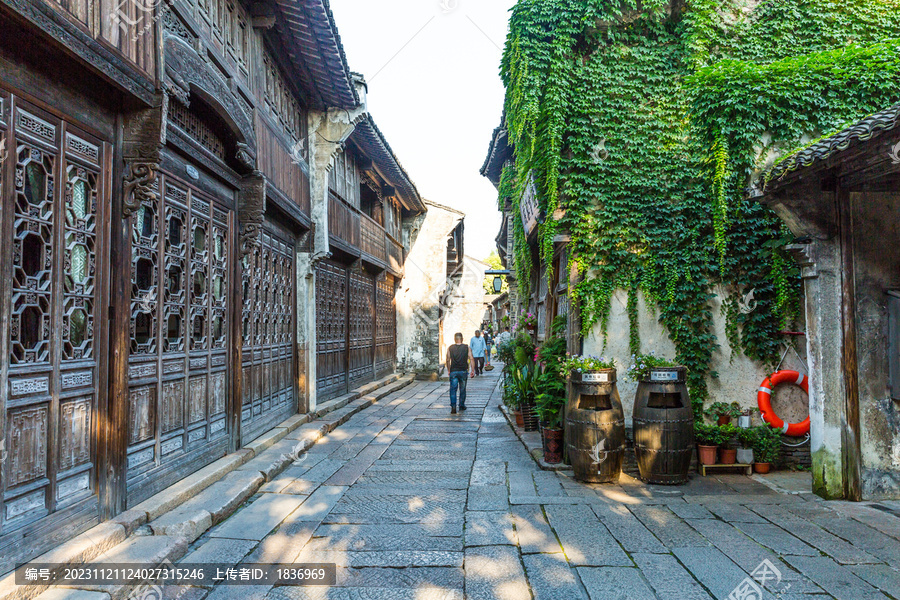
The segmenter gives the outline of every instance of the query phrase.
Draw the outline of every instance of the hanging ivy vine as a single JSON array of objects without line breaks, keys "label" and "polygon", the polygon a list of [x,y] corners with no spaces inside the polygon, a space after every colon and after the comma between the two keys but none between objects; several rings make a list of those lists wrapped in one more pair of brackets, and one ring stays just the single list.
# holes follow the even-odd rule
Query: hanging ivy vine
[{"label": "hanging ivy vine", "polygon": [[[531,257],[518,214],[518,200],[532,175],[545,221],[538,226],[541,260],[552,265],[553,237],[560,226],[571,232],[571,257],[585,278],[572,292],[582,306],[584,334],[598,324],[605,335],[613,293],[627,290],[631,351],[640,349],[637,327],[637,295],[658,306],[659,318],[676,346],[676,360],[689,368],[689,386],[698,407],[707,399],[707,381],[717,340],[713,332],[713,287],[723,283],[726,333],[733,348],[765,363],[776,359],[780,329],[790,326],[798,313],[800,288],[797,270],[783,248],[793,238],[769,209],[747,198],[745,190],[752,177],[776,157],[900,100],[900,0],[763,0],[750,11],[741,0],[688,0],[686,6],[655,0],[520,0],[513,10],[501,70],[506,89],[507,129],[516,154],[515,167],[504,171],[500,197],[509,197],[514,210],[515,264],[520,283],[530,281]],[[751,290],[754,310],[740,310]]]}]

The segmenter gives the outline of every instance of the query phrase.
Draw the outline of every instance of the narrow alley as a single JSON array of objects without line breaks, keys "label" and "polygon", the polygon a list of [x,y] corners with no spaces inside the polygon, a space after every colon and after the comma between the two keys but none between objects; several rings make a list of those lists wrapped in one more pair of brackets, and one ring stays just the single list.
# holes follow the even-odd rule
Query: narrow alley
[{"label": "narrow alley", "polygon": [[240,510],[195,541],[179,562],[237,566],[255,563],[337,564],[336,587],[273,587],[230,585],[165,589],[165,597],[182,599],[365,600],[560,600],[760,598],[752,595],[728,595],[763,578],[769,593],[785,600],[802,598],[852,600],[900,597],[900,522],[889,503],[876,508],[860,504],[822,501],[812,494],[783,494],[745,476],[693,477],[689,485],[677,488],[644,485],[624,473],[619,485],[584,485],[564,474],[539,470],[499,410],[498,369],[468,383],[468,412],[450,416],[446,382],[414,382],[347,420],[260,489]]}]

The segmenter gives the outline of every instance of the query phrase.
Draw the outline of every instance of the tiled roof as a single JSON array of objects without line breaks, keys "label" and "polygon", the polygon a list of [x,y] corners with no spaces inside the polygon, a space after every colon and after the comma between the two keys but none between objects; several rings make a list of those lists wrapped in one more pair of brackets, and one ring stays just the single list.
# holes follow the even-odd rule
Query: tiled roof
[{"label": "tiled roof", "polygon": [[349,109],[359,105],[360,100],[353,83],[342,44],[327,0],[275,0],[283,17],[276,20],[276,27],[285,44],[291,63],[298,69],[301,82],[313,96],[312,103],[320,108],[330,107]]},{"label": "tiled roof", "polygon": [[853,125],[815,143],[783,159],[762,177],[759,191],[764,192],[766,187],[776,187],[778,181],[789,174],[809,167],[847,149],[855,142],[866,141],[881,132],[891,130],[900,126],[900,102],[889,108],[869,116]]},{"label": "tiled roof", "polygon": [[399,199],[406,209],[416,213],[424,213],[427,209],[415,185],[401,165],[381,132],[370,115],[366,114],[357,125],[350,138],[360,149],[378,167],[379,171],[397,191]]},{"label": "tiled roof", "polygon": [[504,164],[512,157],[512,148],[509,144],[508,139],[508,133],[505,127],[505,112],[499,125],[493,132],[487,155],[480,171],[481,175],[487,177],[493,184],[498,185]]}]

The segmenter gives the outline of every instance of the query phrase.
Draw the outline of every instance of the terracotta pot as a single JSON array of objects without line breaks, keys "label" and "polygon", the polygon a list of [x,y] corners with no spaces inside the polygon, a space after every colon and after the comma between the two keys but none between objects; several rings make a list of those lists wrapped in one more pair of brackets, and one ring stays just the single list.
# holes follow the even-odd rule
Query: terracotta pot
[{"label": "terracotta pot", "polygon": [[720,454],[720,463],[729,465],[737,463],[736,459],[737,449],[730,449],[722,448],[719,450]]},{"label": "terracotta pot", "polygon": [[562,462],[563,444],[563,429],[558,429],[542,428],[541,432],[542,434],[543,449],[544,453],[543,457],[545,462],[552,464],[556,464]]},{"label": "terracotta pot", "polygon": [[717,446],[698,445],[698,459],[701,465],[712,465],[716,463]]},{"label": "terracotta pot", "polygon": [[524,427],[524,418],[521,410],[519,409],[512,410],[515,417],[516,426],[522,428]]},{"label": "terracotta pot", "polygon": [[717,424],[720,426],[729,424],[731,421],[731,417],[728,415],[719,415],[717,420]]},{"label": "terracotta pot", "polygon": [[763,463],[757,462],[753,464],[754,472],[761,474],[765,474],[770,472],[771,467],[771,463]]}]

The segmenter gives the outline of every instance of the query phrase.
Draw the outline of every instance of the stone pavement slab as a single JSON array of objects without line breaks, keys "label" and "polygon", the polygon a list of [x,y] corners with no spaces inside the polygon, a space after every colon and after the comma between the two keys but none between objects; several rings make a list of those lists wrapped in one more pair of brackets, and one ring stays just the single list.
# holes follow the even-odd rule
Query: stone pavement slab
[{"label": "stone pavement slab", "polygon": [[507,545],[518,546],[518,539],[514,528],[512,514],[507,511],[470,511],[465,513],[465,547]]},{"label": "stone pavement slab", "polygon": [[667,508],[659,506],[644,506],[638,505],[630,507],[631,511],[668,549],[688,547],[709,547],[710,543]]},{"label": "stone pavement slab", "polygon": [[609,600],[613,599],[634,600],[657,600],[657,597],[642,576],[641,572],[637,568],[595,567],[578,567],[577,572],[591,600]]},{"label": "stone pavement slab", "polygon": [[713,547],[687,547],[685,548],[674,548],[673,553],[685,568],[717,599],[722,600],[728,597],[734,590],[748,575],[718,549]]},{"label": "stone pavement slab", "polygon": [[514,548],[505,546],[487,547],[467,548],[465,554],[465,592],[467,600],[524,600],[531,596],[518,551]]},{"label": "stone pavement slab", "polygon": [[559,600],[564,598],[568,600],[586,600],[586,596],[582,590],[575,572],[570,567],[563,554],[531,554],[522,556],[528,583],[534,596],[534,600]]},{"label": "stone pavement slab", "polygon": [[895,598],[900,598],[900,573],[886,565],[881,564],[879,565],[858,565],[850,567],[851,572],[858,577],[887,594]]},{"label": "stone pavement slab", "polygon": [[555,533],[548,523],[540,505],[523,505],[514,507],[512,511],[518,540],[522,554],[535,553],[556,553],[563,552]]},{"label": "stone pavement slab", "polygon": [[788,556],[784,559],[800,572],[811,579],[829,594],[837,600],[887,600],[887,597],[871,585],[858,577],[847,567],[840,566],[830,558],[821,556]]},{"label": "stone pavement slab", "polygon": [[625,505],[612,506],[602,505],[592,505],[591,508],[594,513],[607,528],[613,536],[624,548],[629,553],[639,552],[662,553],[668,553],[667,549],[628,509]]},{"label": "stone pavement slab", "polygon": [[561,506],[554,505],[545,507],[550,526],[554,529],[571,564],[579,566],[632,566],[633,564],[618,543],[604,526],[597,520],[590,507],[582,505],[570,506]]},{"label": "stone pavement slab", "polygon": [[266,494],[236,513],[210,532],[211,537],[251,540],[261,540],[273,530],[290,514],[304,502],[304,498],[291,495],[274,494]]},{"label": "stone pavement slab", "polygon": [[378,525],[353,525],[325,524],[316,529],[315,536],[307,545],[307,549],[319,551],[337,550],[342,551],[381,551],[398,550],[421,551],[463,551],[462,528],[440,523],[431,528],[421,525],[400,524]]},{"label": "stone pavement slab", "polygon": [[672,554],[634,553],[632,558],[658,596],[667,600],[712,600],[709,595],[698,582],[678,561]]},{"label": "stone pavement slab", "polygon": [[736,527],[762,545],[771,549],[781,555],[792,555],[817,556],[819,552],[787,531],[773,524],[743,523],[735,523]]}]

